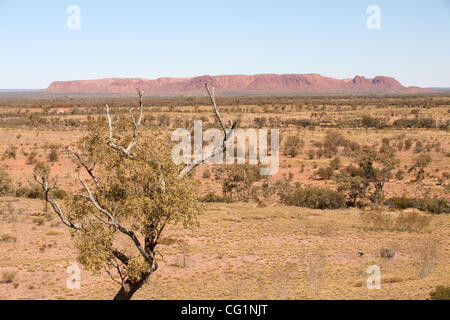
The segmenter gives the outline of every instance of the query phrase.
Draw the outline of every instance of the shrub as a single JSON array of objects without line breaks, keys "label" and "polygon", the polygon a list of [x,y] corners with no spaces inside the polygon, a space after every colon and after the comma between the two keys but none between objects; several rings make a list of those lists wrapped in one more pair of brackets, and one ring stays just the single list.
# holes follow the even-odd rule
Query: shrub
[{"label": "shrub", "polygon": [[37,184],[33,184],[33,185],[26,187],[28,186],[24,186],[18,187],[15,191],[16,198],[17,197],[24,197],[34,199],[43,199],[44,195],[42,190]]},{"label": "shrub", "polygon": [[346,205],[345,196],[342,194],[333,190],[324,188],[316,187],[307,187],[305,188],[297,188],[287,197],[286,204],[295,206],[312,208],[315,209],[335,209],[344,208]]},{"label": "shrub", "polygon": [[52,162],[57,162],[59,157],[57,148],[56,147],[52,147],[48,156],[49,161]]},{"label": "shrub", "polygon": [[430,294],[430,298],[434,300],[450,300],[450,286],[437,286],[435,290],[436,291],[431,292]]},{"label": "shrub", "polygon": [[17,153],[17,147],[16,147],[12,145],[10,145],[6,151],[5,149],[5,157],[11,159],[11,158],[16,159]]},{"label": "shrub", "polygon": [[444,199],[431,198],[421,199],[410,198],[402,197],[394,197],[387,200],[385,204],[394,209],[400,209],[415,208],[419,210],[429,212],[435,214],[450,213],[450,202]]},{"label": "shrub", "polygon": [[5,234],[0,236],[0,242],[5,243],[13,243],[17,241],[17,238],[8,234]]},{"label": "shrub", "polygon": [[204,202],[208,203],[212,202],[219,203],[232,203],[233,201],[234,200],[230,197],[226,196],[220,196],[215,194],[211,192],[212,193],[208,193],[202,200]]},{"label": "shrub", "polygon": [[412,141],[409,139],[407,139],[404,144],[405,148],[405,150],[410,150],[410,149],[412,145]]},{"label": "shrub", "polygon": [[383,128],[387,127],[387,124],[385,120],[380,118],[372,117],[368,115],[364,115],[361,120],[362,126],[370,128],[384,129]]},{"label": "shrub", "polygon": [[406,231],[410,232],[415,231],[419,231],[424,229],[431,223],[432,216],[418,213],[414,212],[402,212],[395,220],[395,229],[398,231]]},{"label": "shrub", "polygon": [[334,174],[334,171],[332,167],[327,167],[323,168],[320,168],[316,173],[318,179],[323,180],[328,180],[332,178]]},{"label": "shrub", "polygon": [[0,283],[4,283],[4,284],[8,283],[12,283],[13,282],[15,277],[17,273],[16,271],[3,271],[2,274],[2,281],[1,279]]},{"label": "shrub", "polygon": [[4,196],[8,195],[13,194],[14,190],[14,189],[11,178],[10,177],[7,172],[4,171],[0,169],[0,196]]},{"label": "shrub", "polygon": [[284,155],[292,157],[296,157],[304,146],[304,141],[297,136],[288,136],[284,146]]},{"label": "shrub", "polygon": [[341,166],[341,161],[340,157],[336,156],[333,160],[330,161],[330,167],[335,170],[339,169]]},{"label": "shrub", "polygon": [[361,221],[366,225],[370,227],[375,230],[389,230],[392,228],[393,224],[393,219],[391,215],[378,211],[374,211],[372,212],[361,212],[360,217]]},{"label": "shrub", "polygon": [[32,151],[28,154],[26,162],[28,164],[34,164],[38,161],[36,157],[37,157],[37,153],[36,151]]},{"label": "shrub", "polygon": [[202,177],[206,179],[209,179],[211,177],[211,173],[209,169],[205,169],[203,172]]},{"label": "shrub", "polygon": [[64,199],[67,195],[67,193],[63,190],[58,188],[54,188],[56,189],[51,190],[50,195],[52,198],[57,199]]}]

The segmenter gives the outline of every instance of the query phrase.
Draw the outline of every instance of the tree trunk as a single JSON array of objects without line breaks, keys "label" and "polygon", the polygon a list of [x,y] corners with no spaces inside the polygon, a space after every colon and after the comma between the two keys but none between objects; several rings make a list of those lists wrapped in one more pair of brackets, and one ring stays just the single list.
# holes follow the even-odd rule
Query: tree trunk
[{"label": "tree trunk", "polygon": [[126,280],[114,298],[114,300],[130,300],[136,291],[140,289],[143,285],[150,275],[152,273],[146,273],[137,281]]}]

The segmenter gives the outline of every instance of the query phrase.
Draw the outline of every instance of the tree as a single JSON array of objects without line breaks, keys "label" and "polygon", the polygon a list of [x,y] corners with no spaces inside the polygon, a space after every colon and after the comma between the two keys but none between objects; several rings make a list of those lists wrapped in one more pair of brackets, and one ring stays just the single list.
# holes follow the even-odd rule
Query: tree
[{"label": "tree", "polygon": [[[138,90],[140,111],[138,119],[129,111],[131,121],[121,118],[118,125],[121,132],[132,131],[131,135],[114,133],[108,105],[106,105],[107,120],[100,118],[90,121],[87,134],[77,143],[78,151],[71,151],[83,171],[78,174],[81,191],[67,197],[63,206],[51,198],[49,172],[38,167],[34,172],[34,178],[42,187],[47,202],[65,225],[74,231],[74,241],[78,254],[78,260],[88,271],[98,271],[104,269],[121,287],[113,299],[122,300],[129,300],[134,294],[158,268],[156,248],[167,225],[181,221],[185,226],[194,224],[203,207],[198,197],[198,186],[189,173],[209,158],[225,151],[227,141],[232,135],[237,124],[230,122],[230,128],[225,128],[215,102],[214,88],[210,89],[205,85],[219,122],[225,134],[222,146],[216,149],[203,159],[198,160],[183,168],[172,161],[170,147],[156,128],[144,133],[140,128],[143,116],[142,92]],[[128,240],[128,245],[124,245],[124,239]]]},{"label": "tree", "polygon": [[284,145],[284,155],[289,156],[293,158],[297,156],[301,151],[301,150],[304,146],[304,141],[297,136],[288,136]]},{"label": "tree", "polygon": [[416,172],[416,182],[421,183],[422,183],[423,180],[425,175],[425,168],[429,166],[431,164],[432,160],[431,156],[428,154],[421,154],[419,155],[413,159],[413,165],[409,168],[408,172],[410,173],[412,172]]},{"label": "tree", "polygon": [[359,176],[354,176],[347,174],[339,173],[336,177],[337,187],[337,191],[345,193],[348,206],[356,206],[359,198],[365,198],[368,186],[367,181],[363,177]]},{"label": "tree", "polygon": [[222,181],[222,191],[224,196],[228,196],[239,201],[248,201],[251,196],[251,192],[255,182],[261,179],[260,169],[258,165],[242,164],[237,164],[233,165],[225,165],[214,168],[215,179],[218,181]]},{"label": "tree", "polygon": [[384,189],[385,183],[391,179],[392,175],[392,170],[398,165],[398,161],[395,157],[395,152],[393,148],[385,145],[378,150],[373,147],[367,146],[363,148],[361,154],[357,160],[360,171],[360,175],[365,181],[365,183],[372,186],[374,190],[369,199],[377,203],[384,198]]}]

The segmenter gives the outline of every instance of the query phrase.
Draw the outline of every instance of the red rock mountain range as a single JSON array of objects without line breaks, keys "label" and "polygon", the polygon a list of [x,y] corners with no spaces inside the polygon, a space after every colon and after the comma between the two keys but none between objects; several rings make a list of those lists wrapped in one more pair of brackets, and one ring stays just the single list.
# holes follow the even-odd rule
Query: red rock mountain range
[{"label": "red rock mountain range", "polygon": [[161,78],[154,80],[138,78],[113,78],[92,80],[60,81],[53,82],[46,90],[50,92],[61,93],[134,93],[137,88],[144,89],[146,94],[163,95],[201,95],[205,94],[204,83],[214,86],[217,93],[225,94],[229,93],[244,94],[320,94],[324,93],[339,94],[380,93],[406,94],[423,93],[430,93],[434,91],[417,87],[405,87],[392,77],[378,76],[372,79],[361,76],[357,76],[352,79],[345,79],[341,80],[327,77],[316,74],[258,74],[256,75],[232,75],[212,76],[208,75],[188,78]]}]

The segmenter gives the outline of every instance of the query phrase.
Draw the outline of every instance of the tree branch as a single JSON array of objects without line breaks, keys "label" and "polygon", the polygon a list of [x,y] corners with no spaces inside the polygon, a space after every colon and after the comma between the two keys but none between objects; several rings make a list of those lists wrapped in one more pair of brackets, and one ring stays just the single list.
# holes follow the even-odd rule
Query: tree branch
[{"label": "tree branch", "polygon": [[153,257],[145,251],[140,242],[137,238],[133,231],[129,230],[124,227],[120,225],[113,215],[108,211],[99,205],[88,186],[86,184],[81,177],[80,173],[78,176],[80,182],[87,193],[87,198],[94,206],[97,210],[106,215],[109,219],[109,221],[104,221],[108,224],[114,227],[124,234],[131,238],[137,248],[143,257],[149,262],[153,262]]},{"label": "tree branch", "polygon": [[83,226],[80,224],[75,224],[68,220],[63,213],[61,209],[56,202],[52,199],[48,197],[48,193],[52,189],[48,187],[48,183],[45,178],[46,177],[41,177],[40,181],[35,172],[33,172],[33,176],[35,181],[39,184],[40,184],[44,192],[45,197],[45,201],[51,204],[52,207],[55,212],[59,217],[64,224],[69,227],[78,230],[82,230]]},{"label": "tree branch", "polygon": [[142,122],[143,116],[143,101],[142,103],[143,89],[141,92],[138,88],[137,90],[139,97],[140,112],[137,123],[130,109],[129,113],[134,126],[134,129],[132,141],[126,147],[120,146],[113,142],[113,137],[112,122],[109,110],[108,103],[106,106],[106,112],[108,120],[109,128],[109,139],[107,145],[117,150],[124,156],[129,156],[131,150],[137,143],[137,139],[140,132],[140,127]]},{"label": "tree branch", "polygon": [[186,167],[180,172],[178,177],[182,178],[185,176],[198,166],[205,162],[207,160],[225,152],[227,148],[227,141],[231,138],[235,128],[237,124],[236,122],[229,121],[229,128],[227,129],[224,124],[216,103],[215,98],[215,91],[213,86],[210,90],[205,82],[205,87],[210,99],[214,109],[216,116],[221,127],[224,133],[224,138],[221,147],[213,150],[205,157],[196,161],[190,165]]}]

